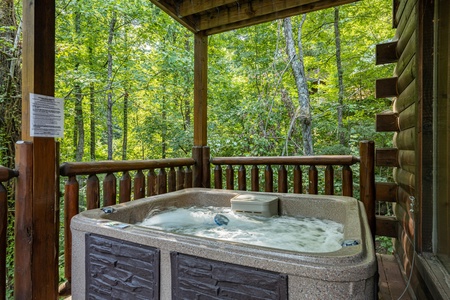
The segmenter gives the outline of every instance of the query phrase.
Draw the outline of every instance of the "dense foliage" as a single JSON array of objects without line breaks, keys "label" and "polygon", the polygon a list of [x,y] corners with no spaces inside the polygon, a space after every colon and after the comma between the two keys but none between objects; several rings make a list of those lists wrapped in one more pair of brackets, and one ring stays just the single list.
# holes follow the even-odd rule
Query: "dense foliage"
[{"label": "dense foliage", "polygon": [[[65,138],[61,140],[62,161],[73,161],[77,152],[83,153],[78,159],[107,159],[108,124],[107,119],[108,109],[112,112],[112,159],[121,159],[125,150],[127,159],[138,159],[189,156],[192,143],[193,113],[193,35],[147,1],[79,1],[59,1],[57,12],[57,78],[56,95],[66,99]],[[208,143],[214,156],[302,154],[300,126],[295,126],[291,136],[287,138],[291,122],[296,123],[298,104],[295,86],[286,53],[281,20],[212,36],[209,38]],[[374,0],[343,6],[340,10],[340,22],[344,92],[344,128],[347,145],[340,145],[336,131],[338,92],[333,23],[335,10],[329,9],[308,14],[303,29],[303,44],[304,60],[311,97],[311,106],[316,154],[337,153],[355,153],[358,141],[365,139],[375,139],[379,146],[386,146],[390,140],[374,132],[374,115],[389,106],[384,101],[374,98],[374,79],[391,76],[392,69],[374,66],[375,45],[392,37],[390,3],[386,0]],[[292,18],[294,32],[300,21],[300,16]],[[84,131],[84,143],[80,143],[80,131]],[[76,125],[80,117],[84,120],[81,127]],[[107,67],[111,61],[111,75]],[[112,102],[108,106],[109,94]]]}]

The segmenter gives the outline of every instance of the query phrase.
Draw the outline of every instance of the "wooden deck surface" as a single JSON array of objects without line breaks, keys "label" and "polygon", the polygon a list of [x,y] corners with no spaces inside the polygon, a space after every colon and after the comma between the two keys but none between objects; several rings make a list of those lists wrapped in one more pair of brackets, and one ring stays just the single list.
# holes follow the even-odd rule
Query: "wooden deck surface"
[{"label": "wooden deck surface", "polygon": [[[377,254],[378,267],[379,275],[379,289],[378,298],[381,300],[397,300],[401,296],[405,289],[406,285],[403,275],[402,275],[397,261],[394,255],[382,254]],[[410,296],[408,292],[405,292],[401,299],[402,300],[410,300],[415,299]]]}]

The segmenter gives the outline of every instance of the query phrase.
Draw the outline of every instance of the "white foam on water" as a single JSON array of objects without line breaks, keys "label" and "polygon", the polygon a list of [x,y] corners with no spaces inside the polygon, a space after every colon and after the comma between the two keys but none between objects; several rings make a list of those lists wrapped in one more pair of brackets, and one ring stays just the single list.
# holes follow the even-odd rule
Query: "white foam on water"
[{"label": "white foam on water", "polygon": [[[189,208],[172,208],[162,211],[156,210],[150,213],[149,217],[138,225],[171,232],[218,239],[293,251],[322,253],[340,250],[343,239],[343,225],[334,221],[316,218],[281,216],[275,216],[270,218],[232,213],[231,208],[215,207],[191,207]],[[228,225],[218,226],[214,221],[214,217],[218,212],[229,219]]]}]

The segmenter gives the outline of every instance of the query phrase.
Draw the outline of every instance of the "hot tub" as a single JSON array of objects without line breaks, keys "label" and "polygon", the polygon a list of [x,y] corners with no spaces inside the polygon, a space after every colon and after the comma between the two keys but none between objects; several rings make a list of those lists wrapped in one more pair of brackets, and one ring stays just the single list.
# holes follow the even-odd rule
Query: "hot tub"
[{"label": "hot tub", "polygon": [[[155,196],[109,207],[82,212],[73,218],[71,223],[73,247],[72,268],[72,299],[313,299],[376,299],[377,277],[377,267],[372,239],[362,204],[354,198],[335,196],[325,196],[294,194],[259,193],[193,188]],[[171,233],[138,225],[154,208],[205,206],[230,207],[230,199],[240,194],[249,195],[265,194],[278,196],[278,211],[280,215],[313,217],[335,221],[344,224],[344,241],[356,241],[335,251],[322,253],[296,252],[195,236]]]}]

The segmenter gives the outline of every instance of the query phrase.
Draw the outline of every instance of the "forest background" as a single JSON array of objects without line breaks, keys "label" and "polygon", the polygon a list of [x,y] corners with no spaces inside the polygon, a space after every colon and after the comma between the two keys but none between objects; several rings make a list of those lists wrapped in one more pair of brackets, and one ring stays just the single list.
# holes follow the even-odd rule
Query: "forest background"
[{"label": "forest background", "polygon": [[[393,76],[392,66],[375,66],[375,45],[386,42],[392,37],[392,0],[364,0],[355,3],[290,18],[296,57],[288,56],[285,21],[281,20],[210,36],[208,42],[208,142],[212,156],[254,156],[301,155],[305,153],[302,132],[303,109],[292,67],[295,58],[303,65],[303,77],[308,86],[311,136],[314,154],[358,154],[358,142],[365,139],[374,140],[379,148],[392,146],[392,135],[375,132],[375,114],[391,106],[391,99],[376,99],[374,93],[375,79]],[[65,136],[60,140],[60,162],[75,161],[170,158],[190,156],[193,140],[193,34],[148,1],[142,0],[58,0],[56,10],[56,77],[55,96],[65,99]],[[0,0],[0,164],[14,169],[14,144],[20,138],[21,82],[21,0]],[[388,181],[391,175],[381,169],[377,171],[377,181]],[[14,213],[14,203],[10,203],[10,215]]]}]

